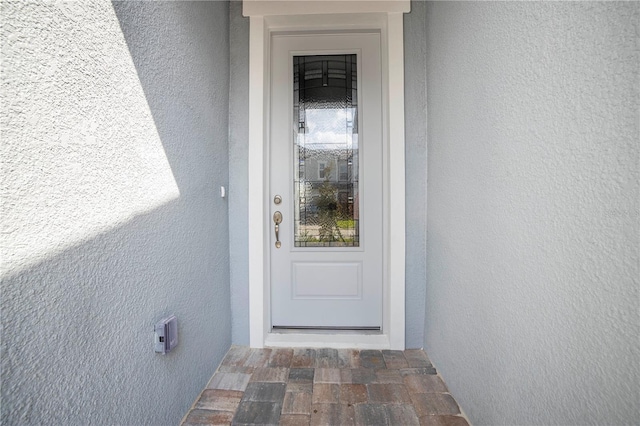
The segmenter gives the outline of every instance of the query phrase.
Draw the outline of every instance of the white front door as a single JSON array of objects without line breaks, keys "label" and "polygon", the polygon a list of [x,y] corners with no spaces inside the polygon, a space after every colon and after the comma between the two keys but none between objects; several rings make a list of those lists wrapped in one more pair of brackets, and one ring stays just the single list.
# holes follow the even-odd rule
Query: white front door
[{"label": "white front door", "polygon": [[383,314],[383,128],[380,32],[341,34],[277,34],[272,36],[270,80],[271,94],[269,132],[269,205],[271,309],[271,324],[274,329],[285,328],[381,330]]}]

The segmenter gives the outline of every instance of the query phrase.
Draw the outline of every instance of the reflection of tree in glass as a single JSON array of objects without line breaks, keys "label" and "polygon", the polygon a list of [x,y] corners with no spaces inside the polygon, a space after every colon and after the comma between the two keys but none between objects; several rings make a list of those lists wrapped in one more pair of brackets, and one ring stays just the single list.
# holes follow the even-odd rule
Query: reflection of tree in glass
[{"label": "reflection of tree in glass", "polygon": [[319,235],[319,241],[324,242],[345,241],[340,231],[337,221],[339,218],[339,208],[337,200],[337,189],[331,184],[330,179],[332,171],[332,167],[329,163],[324,170],[324,182],[319,189],[319,195],[316,201],[316,205],[318,208],[318,219],[320,224]]}]

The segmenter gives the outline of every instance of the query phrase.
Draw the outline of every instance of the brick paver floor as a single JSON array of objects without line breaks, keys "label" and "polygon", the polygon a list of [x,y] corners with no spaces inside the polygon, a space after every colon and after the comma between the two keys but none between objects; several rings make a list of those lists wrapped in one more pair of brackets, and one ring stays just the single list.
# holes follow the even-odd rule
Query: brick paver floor
[{"label": "brick paver floor", "polygon": [[459,407],[423,350],[394,351],[390,350],[313,349],[252,349],[240,346],[232,346],[218,369],[183,420],[182,426],[195,425],[390,425],[468,426],[468,422],[461,414]]}]

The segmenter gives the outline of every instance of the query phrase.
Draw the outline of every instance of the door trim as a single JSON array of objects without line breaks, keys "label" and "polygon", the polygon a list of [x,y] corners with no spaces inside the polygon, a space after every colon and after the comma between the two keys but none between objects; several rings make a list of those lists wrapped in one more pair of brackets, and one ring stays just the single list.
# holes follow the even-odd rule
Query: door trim
[{"label": "door trim", "polygon": [[[249,80],[248,223],[250,346],[257,348],[268,346],[358,348],[394,349],[401,350],[405,348],[405,187],[403,13],[409,12],[409,1],[357,1],[357,10],[368,13],[341,13],[352,9],[343,7],[346,2],[283,1],[244,1],[243,14],[250,17],[249,57],[250,61]],[[363,30],[381,32],[383,100],[383,154],[384,158],[383,183],[384,224],[383,307],[382,333],[378,334],[306,333],[271,333],[269,266],[270,262],[268,246],[270,226],[267,210],[269,184],[267,171],[269,140],[270,42],[272,33],[285,31],[300,32],[318,31],[345,32]],[[286,2],[286,12],[280,7]]]}]

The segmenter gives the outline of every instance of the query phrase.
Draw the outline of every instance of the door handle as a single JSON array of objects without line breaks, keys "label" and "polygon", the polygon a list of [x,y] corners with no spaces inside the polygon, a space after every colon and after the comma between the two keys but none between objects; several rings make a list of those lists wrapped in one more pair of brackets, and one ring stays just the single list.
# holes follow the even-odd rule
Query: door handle
[{"label": "door handle", "polygon": [[275,224],[275,239],[276,237],[275,247],[279,249],[281,247],[281,243],[279,240],[279,225],[282,221],[282,215],[280,211],[276,211],[273,216],[273,220]]}]

